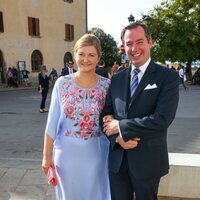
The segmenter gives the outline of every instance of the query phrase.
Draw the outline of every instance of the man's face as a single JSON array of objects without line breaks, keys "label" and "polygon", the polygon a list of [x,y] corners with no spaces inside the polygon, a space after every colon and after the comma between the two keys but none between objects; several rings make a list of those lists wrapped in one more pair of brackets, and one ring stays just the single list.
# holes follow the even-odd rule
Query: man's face
[{"label": "man's face", "polygon": [[70,68],[73,68],[73,62],[69,62],[68,65]]},{"label": "man's face", "polygon": [[139,67],[141,66],[149,59],[150,55],[150,50],[152,46],[152,39],[147,40],[145,33],[142,27],[139,26],[139,27],[129,30],[126,31],[124,37],[124,43],[125,51],[127,55],[131,61],[134,66]]}]

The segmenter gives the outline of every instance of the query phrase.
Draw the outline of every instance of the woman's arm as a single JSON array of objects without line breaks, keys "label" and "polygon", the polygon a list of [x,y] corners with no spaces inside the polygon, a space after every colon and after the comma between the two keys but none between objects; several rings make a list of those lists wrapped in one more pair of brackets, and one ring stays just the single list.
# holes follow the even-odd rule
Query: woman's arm
[{"label": "woman's arm", "polygon": [[52,154],[53,142],[54,142],[52,138],[46,133],[45,132],[44,139],[43,153],[42,168],[45,174],[47,174],[48,170],[49,167],[53,167],[54,169],[54,165],[52,159]]}]

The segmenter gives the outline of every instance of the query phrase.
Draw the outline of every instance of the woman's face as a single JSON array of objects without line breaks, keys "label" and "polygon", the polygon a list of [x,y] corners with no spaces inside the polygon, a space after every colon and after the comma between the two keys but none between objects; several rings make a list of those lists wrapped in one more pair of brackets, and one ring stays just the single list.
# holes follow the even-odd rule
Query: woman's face
[{"label": "woman's face", "polygon": [[78,49],[75,55],[75,59],[77,64],[78,70],[82,72],[89,72],[93,71],[94,72],[99,61],[99,58],[97,50],[94,46],[85,46]]}]

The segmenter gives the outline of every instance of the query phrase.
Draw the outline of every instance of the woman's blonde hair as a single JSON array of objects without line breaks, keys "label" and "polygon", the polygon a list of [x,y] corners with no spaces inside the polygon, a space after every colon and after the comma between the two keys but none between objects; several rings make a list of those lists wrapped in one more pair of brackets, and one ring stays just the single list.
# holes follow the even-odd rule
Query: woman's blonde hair
[{"label": "woman's blonde hair", "polygon": [[86,46],[94,46],[97,51],[98,56],[100,59],[102,54],[101,49],[101,44],[99,39],[93,34],[87,34],[89,33],[85,34],[76,42],[73,50],[75,55],[78,50],[79,49]]}]

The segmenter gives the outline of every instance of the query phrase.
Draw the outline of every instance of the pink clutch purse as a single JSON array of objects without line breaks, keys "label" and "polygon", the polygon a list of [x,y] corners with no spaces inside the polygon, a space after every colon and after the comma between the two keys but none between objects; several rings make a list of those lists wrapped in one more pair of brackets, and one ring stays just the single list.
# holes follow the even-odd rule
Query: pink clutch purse
[{"label": "pink clutch purse", "polygon": [[57,179],[55,169],[51,167],[49,167],[47,175],[48,183],[49,184],[55,187],[57,184]]}]

